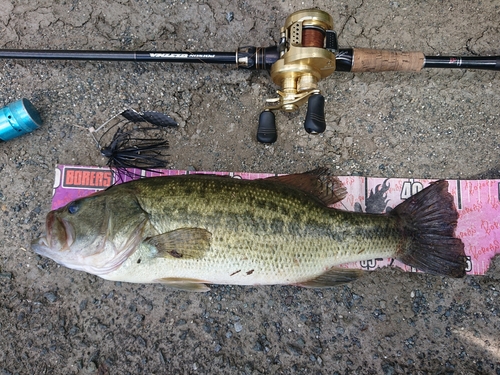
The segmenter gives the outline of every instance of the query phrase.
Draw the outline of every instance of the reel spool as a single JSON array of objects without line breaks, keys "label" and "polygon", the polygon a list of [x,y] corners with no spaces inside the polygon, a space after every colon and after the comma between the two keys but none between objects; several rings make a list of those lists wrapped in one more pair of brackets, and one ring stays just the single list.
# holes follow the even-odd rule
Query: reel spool
[{"label": "reel spool", "polygon": [[281,88],[277,91],[278,97],[267,99],[264,111],[260,115],[257,136],[258,141],[265,143],[272,143],[277,140],[274,110],[280,110],[291,112],[296,110],[308,100],[308,109],[304,124],[305,129],[308,133],[315,134],[324,132],[326,125],[324,110],[324,98],[317,86],[318,81],[331,75],[336,69],[336,54],[338,47],[336,34],[333,30],[333,19],[328,13],[315,9],[296,11],[286,19],[285,24],[281,29],[280,42],[278,47],[279,59],[272,65],[270,73],[273,82]]}]

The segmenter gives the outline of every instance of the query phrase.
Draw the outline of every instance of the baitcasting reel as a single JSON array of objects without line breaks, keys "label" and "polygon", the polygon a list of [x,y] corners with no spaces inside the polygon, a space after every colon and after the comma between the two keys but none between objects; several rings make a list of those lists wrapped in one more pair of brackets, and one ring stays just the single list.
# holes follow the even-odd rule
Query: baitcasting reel
[{"label": "baitcasting reel", "polygon": [[324,110],[324,99],[317,85],[318,81],[327,77],[335,71],[361,72],[404,71],[418,72],[424,67],[445,67],[449,68],[460,67],[500,70],[499,57],[456,58],[452,57],[425,57],[422,52],[405,52],[356,48],[338,48],[336,33],[333,30],[333,21],[329,13],[316,9],[308,9],[295,12],[287,18],[281,32],[280,42],[278,46],[278,60],[272,64],[270,71],[272,81],[283,89],[277,91],[279,97],[266,100],[265,110],[260,114],[257,138],[260,142],[267,143],[275,142],[277,138],[275,119],[272,110],[294,111],[307,100],[308,106],[304,126],[307,133],[316,134],[324,132],[326,125]]},{"label": "baitcasting reel", "polygon": [[273,82],[282,89],[277,91],[278,97],[266,100],[265,110],[260,114],[257,138],[260,142],[267,143],[275,142],[277,138],[274,110],[282,110],[288,112],[295,111],[308,100],[308,109],[304,124],[305,130],[309,133],[315,134],[324,132],[326,125],[324,110],[324,99],[317,85],[318,81],[331,75],[336,70],[336,55],[338,48],[336,34],[333,30],[333,19],[329,14],[320,10],[311,9],[295,12],[286,19],[284,26],[281,30],[280,41],[278,46],[279,58],[272,66],[270,72]]}]

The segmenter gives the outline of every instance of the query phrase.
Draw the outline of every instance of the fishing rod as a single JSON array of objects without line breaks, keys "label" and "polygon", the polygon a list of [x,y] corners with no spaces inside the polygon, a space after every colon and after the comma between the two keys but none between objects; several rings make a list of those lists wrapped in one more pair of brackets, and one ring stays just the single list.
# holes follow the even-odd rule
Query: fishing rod
[{"label": "fishing rod", "polygon": [[263,47],[243,46],[234,52],[155,52],[140,51],[128,52],[124,51],[32,50],[0,50],[0,58],[19,59],[68,60],[128,61],[220,64],[234,64],[239,68],[253,70],[269,70],[273,81],[280,89],[276,98],[266,99],[264,111],[260,114],[256,140],[263,143],[274,143],[277,138],[274,110],[282,110],[288,112],[295,111],[307,101],[308,105],[304,126],[308,133],[317,134],[325,131],[324,97],[318,87],[318,82],[336,71],[349,72],[374,72],[395,71],[418,72],[424,68],[431,68],[500,70],[500,56],[472,56],[468,57],[448,56],[426,56],[421,52],[407,52],[361,48],[339,48],[336,34],[333,28],[333,19],[329,13],[317,9],[308,9],[295,12],[288,17],[280,32],[280,39],[277,46]]}]

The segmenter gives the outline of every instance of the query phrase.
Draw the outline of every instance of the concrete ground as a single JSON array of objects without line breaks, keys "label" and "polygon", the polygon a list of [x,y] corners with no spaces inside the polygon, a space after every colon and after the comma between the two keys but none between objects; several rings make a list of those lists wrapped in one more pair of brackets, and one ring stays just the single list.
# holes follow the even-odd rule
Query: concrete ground
[{"label": "concrete ground", "polygon": [[[353,284],[319,291],[282,286],[268,287],[214,286],[208,294],[195,294],[173,291],[161,285],[139,285],[109,282],[97,277],[64,268],[31,252],[30,241],[44,230],[45,214],[49,212],[55,164],[105,165],[106,160],[100,155],[86,129],[100,124],[126,107],[164,112],[176,119],[181,127],[168,130],[170,168],[179,169],[291,173],[328,165],[340,175],[443,178],[500,178],[500,75],[496,72],[464,70],[425,70],[419,73],[337,73],[319,84],[326,101],[327,132],[319,136],[305,134],[302,124],[306,108],[290,114],[276,114],[280,139],[271,146],[255,142],[256,126],[265,98],[273,97],[276,89],[267,72],[237,70],[231,66],[118,62],[85,62],[0,60],[0,106],[26,96],[40,111],[45,124],[34,133],[0,144],[0,244],[0,374],[500,374],[499,323],[500,308],[498,263],[484,276],[457,280],[389,269],[377,270]],[[232,51],[243,45],[269,46],[278,43],[280,29],[290,12],[315,6],[332,14],[341,46],[349,46],[423,51],[426,55],[477,55],[500,54],[500,7],[496,0],[465,2],[459,0],[397,1],[257,1],[183,0],[175,1],[118,0],[102,1],[0,0],[0,48],[214,51]]]}]

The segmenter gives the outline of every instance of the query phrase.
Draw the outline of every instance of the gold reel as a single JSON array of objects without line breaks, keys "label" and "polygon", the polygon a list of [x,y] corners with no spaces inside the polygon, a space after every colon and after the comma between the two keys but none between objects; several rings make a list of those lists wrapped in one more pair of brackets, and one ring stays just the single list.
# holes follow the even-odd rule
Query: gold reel
[{"label": "gold reel", "polygon": [[328,13],[315,9],[296,11],[287,18],[281,32],[279,49],[280,57],[271,67],[271,78],[281,89],[277,91],[278,97],[266,100],[265,111],[261,114],[257,136],[260,142],[271,143],[276,140],[276,131],[273,110],[281,110],[289,112],[297,110],[299,106],[309,101],[308,111],[304,126],[309,133],[320,133],[324,131],[326,126],[324,115],[324,99],[317,86],[318,81],[331,75],[336,70],[336,58],[337,42],[336,35],[333,29],[333,19]]}]

